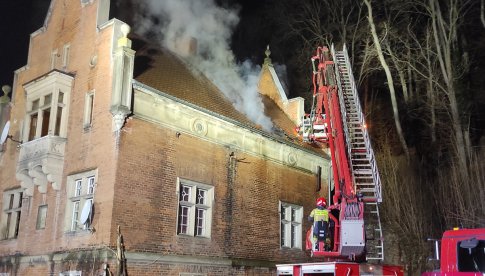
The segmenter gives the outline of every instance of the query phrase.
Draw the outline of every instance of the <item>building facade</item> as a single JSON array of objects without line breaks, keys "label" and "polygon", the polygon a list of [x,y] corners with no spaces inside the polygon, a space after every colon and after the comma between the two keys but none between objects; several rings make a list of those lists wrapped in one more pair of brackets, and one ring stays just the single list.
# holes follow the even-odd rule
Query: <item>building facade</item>
[{"label": "building facade", "polygon": [[259,87],[268,114],[278,132],[266,132],[246,118],[205,78],[196,74],[174,54],[130,36],[130,26],[118,20],[109,18],[110,0],[70,1],[52,0],[43,27],[31,35],[28,64],[16,71],[9,114],[9,135],[0,152],[0,181],[2,213],[0,219],[0,275],[108,275],[123,272],[132,275],[274,275],[275,263],[310,261],[304,243],[306,230],[310,227],[306,220],[316,197],[327,192],[324,184],[319,190],[316,183],[326,183],[329,162],[323,150],[302,145],[291,131],[303,112],[303,99],[287,99],[271,64],[269,52],[261,73]]}]

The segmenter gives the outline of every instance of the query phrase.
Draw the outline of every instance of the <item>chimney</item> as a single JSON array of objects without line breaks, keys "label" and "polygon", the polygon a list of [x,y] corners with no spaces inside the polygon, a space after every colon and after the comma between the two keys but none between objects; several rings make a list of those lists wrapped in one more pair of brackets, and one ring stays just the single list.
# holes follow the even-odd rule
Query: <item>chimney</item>
[{"label": "chimney", "polygon": [[197,54],[197,40],[193,37],[178,37],[175,42],[175,46],[173,50],[178,54],[183,57],[188,57],[193,56]]}]

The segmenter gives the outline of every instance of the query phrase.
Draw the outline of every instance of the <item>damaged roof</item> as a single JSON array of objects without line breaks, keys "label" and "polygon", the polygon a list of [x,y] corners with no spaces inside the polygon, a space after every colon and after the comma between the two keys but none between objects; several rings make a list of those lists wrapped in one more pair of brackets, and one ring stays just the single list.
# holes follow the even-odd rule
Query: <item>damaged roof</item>
[{"label": "damaged roof", "polygon": [[301,141],[294,130],[295,125],[281,109],[269,97],[262,95],[261,96],[265,109],[265,113],[272,121],[274,125],[274,131],[271,133],[263,130],[261,127],[250,120],[242,113],[235,109],[235,107],[213,83],[201,73],[197,73],[186,63],[180,58],[166,49],[148,43],[144,40],[138,37],[133,39],[133,47],[136,52],[135,60],[134,75],[135,80],[157,90],[194,105],[201,108],[233,120],[251,129],[256,130],[275,139],[302,147],[313,152],[322,153],[321,148],[312,146]]}]

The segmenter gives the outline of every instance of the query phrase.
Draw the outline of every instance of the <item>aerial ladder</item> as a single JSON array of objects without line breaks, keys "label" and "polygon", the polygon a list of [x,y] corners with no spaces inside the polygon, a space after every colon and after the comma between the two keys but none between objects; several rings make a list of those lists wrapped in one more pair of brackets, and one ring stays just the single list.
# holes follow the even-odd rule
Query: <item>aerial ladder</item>
[{"label": "aerial ladder", "polygon": [[342,51],[335,51],[333,45],[330,49],[323,47],[318,47],[315,54],[311,59],[313,67],[313,99],[311,112],[305,116],[296,130],[305,142],[327,146],[331,155],[332,193],[329,209],[331,209],[328,233],[331,247],[325,245],[326,241],[318,241],[317,249],[309,244],[308,239],[312,237],[311,230],[307,234],[307,249],[311,250],[312,256],[336,260],[383,260],[384,252],[382,231],[379,213],[379,204],[382,200],[381,189],[381,183],[375,158],[370,141],[345,45]]}]

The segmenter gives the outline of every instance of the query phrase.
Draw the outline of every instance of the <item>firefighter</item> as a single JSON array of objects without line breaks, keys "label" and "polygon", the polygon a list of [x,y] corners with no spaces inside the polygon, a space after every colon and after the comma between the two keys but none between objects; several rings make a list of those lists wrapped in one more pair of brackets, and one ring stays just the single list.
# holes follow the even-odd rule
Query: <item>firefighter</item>
[{"label": "firefighter", "polygon": [[327,203],[325,197],[321,197],[316,200],[316,208],[312,210],[308,218],[309,221],[313,223],[313,238],[312,240],[314,251],[319,251],[319,241],[326,241],[327,231],[329,219],[329,212],[326,208]]}]

